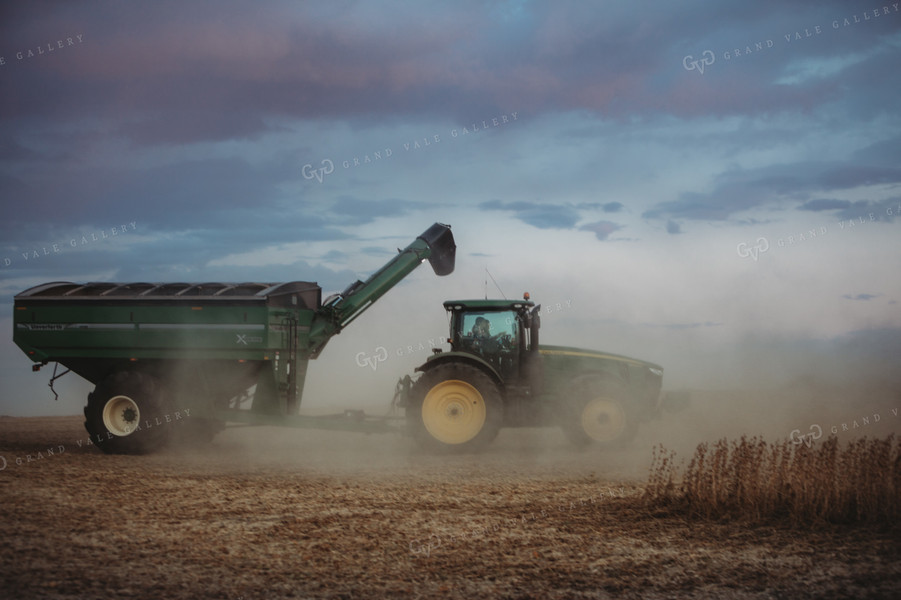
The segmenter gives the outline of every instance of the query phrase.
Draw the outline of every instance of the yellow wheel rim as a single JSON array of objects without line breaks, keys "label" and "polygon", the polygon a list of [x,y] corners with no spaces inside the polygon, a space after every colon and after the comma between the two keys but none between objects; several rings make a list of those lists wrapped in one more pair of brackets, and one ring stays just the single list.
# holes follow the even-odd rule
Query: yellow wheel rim
[{"label": "yellow wheel rim", "polygon": [[448,380],[433,386],[424,399],[422,406],[422,418],[424,426],[434,439],[447,444],[460,444],[470,441],[482,430],[487,418],[487,409],[484,399],[477,389],[464,381]]},{"label": "yellow wheel rim", "polygon": [[117,436],[123,437],[129,435],[135,431],[140,420],[140,410],[135,401],[128,397],[123,395],[119,395],[108,400],[103,409],[102,414],[103,423],[109,432]]},{"label": "yellow wheel rim", "polygon": [[615,400],[599,397],[589,401],[582,410],[581,423],[584,433],[596,442],[608,442],[616,440],[626,429],[627,418],[621,403]]}]

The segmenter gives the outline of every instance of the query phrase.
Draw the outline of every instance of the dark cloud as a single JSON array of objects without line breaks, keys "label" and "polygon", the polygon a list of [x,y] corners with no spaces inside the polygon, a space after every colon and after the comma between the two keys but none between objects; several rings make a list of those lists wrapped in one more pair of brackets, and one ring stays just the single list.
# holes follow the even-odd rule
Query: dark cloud
[{"label": "dark cloud", "polygon": [[901,183],[901,167],[875,167],[824,162],[799,162],[794,164],[781,164],[751,169],[731,169],[716,175],[712,192],[703,193],[688,191],[680,194],[677,200],[661,202],[643,213],[643,217],[650,219],[674,218],[719,221],[728,219],[737,213],[753,208],[769,205],[776,205],[803,200],[800,210],[849,210],[854,207],[850,202],[825,199],[808,199],[813,193],[820,194],[872,185]]},{"label": "dark cloud", "polygon": [[621,211],[624,207],[623,203],[617,202],[611,202],[605,203],[602,207],[603,211],[607,213],[616,213]]},{"label": "dark cloud", "polygon": [[666,230],[668,234],[681,234],[682,232],[681,225],[677,222],[670,219],[667,221]]},{"label": "dark cloud", "polygon": [[753,207],[760,203],[761,199],[753,199],[749,195],[747,200],[739,202],[737,196],[730,197],[689,192],[681,193],[679,200],[659,203],[655,208],[645,211],[642,216],[649,219],[678,218],[692,220],[725,220],[733,214]]},{"label": "dark cloud", "polygon": [[897,136],[892,138],[876,142],[854,153],[852,159],[855,163],[893,167],[898,167],[898,161],[901,156],[901,136]]},{"label": "dark cloud", "polygon": [[835,165],[825,166],[817,181],[824,189],[847,189],[866,185],[889,184],[901,183],[901,167],[897,166],[891,167],[884,167],[864,165]]},{"label": "dark cloud", "polygon": [[807,189],[810,184],[805,175],[812,168],[808,165],[794,165],[790,167],[780,165],[749,170],[741,169],[732,169],[719,174],[715,179],[714,188],[710,193],[682,192],[677,200],[658,203],[655,207],[644,212],[643,216],[650,219],[673,218],[696,220],[724,220],[737,213],[771,202],[783,195],[794,195]]},{"label": "dark cloud", "polygon": [[881,294],[874,294],[876,295],[863,293],[861,294],[853,295],[847,294],[842,296],[843,298],[851,300],[862,301],[868,301],[877,298],[881,296]]},{"label": "dark cloud", "polygon": [[520,201],[504,202],[494,200],[481,203],[478,208],[486,210],[508,211],[514,213],[515,218],[540,229],[572,229],[580,219],[579,214],[573,207],[566,205],[558,205],[547,203],[537,203]]},{"label": "dark cloud", "polygon": [[[394,251],[387,247],[375,246],[366,246],[361,248],[361,251],[370,254],[376,254],[393,255]],[[323,256],[324,259],[341,258],[347,255],[338,251],[332,251]]]},{"label": "dark cloud", "polygon": [[[332,250],[322,255],[322,260],[325,261],[340,262],[346,260],[347,256],[347,253],[339,250]],[[370,247],[368,248],[363,248],[362,251],[369,253],[384,250]]]},{"label": "dark cloud", "polygon": [[259,210],[260,199],[270,204],[277,195],[277,179],[269,168],[258,169],[239,159],[214,159],[210,158],[155,166],[113,167],[95,167],[84,165],[63,169],[46,164],[32,166],[27,177],[14,181],[15,192],[29,207],[30,211],[16,211],[0,228],[19,227],[38,220],[45,226],[49,223],[118,223],[124,220],[139,220],[146,224],[182,227],[200,227],[218,220],[230,210],[253,205]]},{"label": "dark cloud", "polygon": [[[888,36],[899,31],[899,20],[889,16],[869,24],[832,30],[828,17],[854,13],[841,1],[785,5],[778,2],[758,4],[689,2],[642,11],[640,20],[619,5],[599,11],[574,1],[524,6],[513,16],[506,10],[488,10],[479,2],[423,6],[353,3],[344,11],[315,4],[269,3],[260,11],[240,2],[176,2],[169,0],[139,7],[113,2],[59,5],[33,3],[8,14],[0,26],[7,60],[20,50],[79,31],[85,41],[56,55],[4,65],[3,76],[15,80],[0,100],[0,114],[9,119],[48,114],[124,119],[118,131],[141,145],[252,137],[271,130],[273,120],[281,117],[382,119],[400,115],[443,116],[461,120],[511,107],[534,114],[557,110],[587,110],[619,118],[655,112],[686,117],[714,114],[760,114],[774,110],[806,109],[826,101],[885,103],[897,89],[883,74],[895,64]],[[787,61],[822,59],[854,51],[864,55],[860,62],[844,71],[790,85],[775,85]],[[683,69],[683,57],[709,49],[720,55],[707,76]],[[726,61],[722,52],[772,37],[777,47]],[[821,23],[827,29],[819,39],[786,43],[782,35]],[[52,77],[55,93],[44,93]]]},{"label": "dark cloud", "polygon": [[139,120],[129,121],[121,124],[115,133],[141,146],[170,145],[218,140],[227,137],[233,139],[257,139],[266,133],[286,130],[266,123],[261,115],[235,111],[223,112],[200,109],[190,110],[169,111],[164,115],[155,115]]},{"label": "dark cloud", "polygon": [[598,240],[605,241],[609,238],[609,236],[619,230],[623,229],[623,226],[609,221],[600,221],[583,225],[578,229],[593,232]]},{"label": "dark cloud", "polygon": [[846,200],[826,199],[817,199],[806,202],[797,208],[798,210],[809,211],[825,211],[843,209],[847,208],[851,206],[851,202]]},{"label": "dark cloud", "polygon": [[901,196],[876,202],[864,200],[849,203],[849,206],[837,212],[836,215],[840,220],[846,220],[863,219],[866,221],[874,220],[878,222],[892,223],[901,213]]}]

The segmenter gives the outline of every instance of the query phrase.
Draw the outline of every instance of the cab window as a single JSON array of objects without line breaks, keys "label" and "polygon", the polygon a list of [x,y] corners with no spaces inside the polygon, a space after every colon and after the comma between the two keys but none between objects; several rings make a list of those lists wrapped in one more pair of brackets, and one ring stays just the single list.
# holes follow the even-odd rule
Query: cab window
[{"label": "cab window", "polygon": [[513,311],[490,311],[481,313],[474,312],[463,314],[461,333],[462,338],[497,337],[501,334],[508,334],[515,343],[518,336],[518,330],[516,316]]}]

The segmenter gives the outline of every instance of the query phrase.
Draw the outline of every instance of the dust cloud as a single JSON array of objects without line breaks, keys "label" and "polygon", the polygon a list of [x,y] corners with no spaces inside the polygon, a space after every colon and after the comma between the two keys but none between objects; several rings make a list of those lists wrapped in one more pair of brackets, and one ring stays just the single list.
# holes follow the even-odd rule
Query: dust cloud
[{"label": "dust cloud", "polygon": [[[691,393],[691,402],[685,410],[673,414],[663,409],[655,420],[641,424],[636,438],[624,449],[577,449],[571,445],[559,427],[502,429],[497,439],[479,454],[425,454],[402,430],[402,420],[392,421],[399,433],[367,434],[267,427],[230,427],[214,440],[215,455],[241,469],[254,465],[355,478],[411,478],[416,481],[465,477],[488,480],[534,478],[551,480],[563,475],[640,485],[646,479],[654,446],[660,444],[687,461],[699,443],[757,435],[769,441],[788,439],[797,444],[812,444],[833,434],[844,442],[860,437],[880,438],[901,431],[901,379],[890,367],[894,337],[881,333],[814,345],[751,340],[729,358],[733,382],[724,379],[720,370],[706,379],[697,367],[692,371],[692,386],[676,386]],[[331,387],[341,376],[326,369],[327,364],[310,363],[311,384],[301,408],[304,414],[336,413],[346,408],[363,409],[372,416],[388,415],[395,371],[386,360],[384,379],[375,385],[379,370],[354,366],[352,373],[371,377],[368,397],[327,395],[317,388],[317,382]],[[664,390],[674,390],[664,377]],[[725,364],[722,355],[714,365]],[[399,372],[413,373],[412,366]]]}]

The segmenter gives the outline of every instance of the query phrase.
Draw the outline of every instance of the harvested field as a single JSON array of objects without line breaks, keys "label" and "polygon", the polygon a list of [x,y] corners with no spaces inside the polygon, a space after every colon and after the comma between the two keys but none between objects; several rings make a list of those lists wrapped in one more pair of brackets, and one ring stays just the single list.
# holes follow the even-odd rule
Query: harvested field
[{"label": "harvested field", "polygon": [[483,456],[422,456],[402,437],[264,428],[230,428],[204,449],[147,456],[107,456],[87,444],[81,418],[0,418],[0,496],[3,543],[0,547],[0,596],[7,598],[220,598],[229,600],[287,598],[808,598],[892,598],[901,590],[901,538],[897,527],[829,525],[811,530],[743,523],[737,520],[699,521],[645,508],[641,499],[651,460],[652,435],[639,436],[633,453],[596,454],[573,451],[556,430],[505,430]]}]

